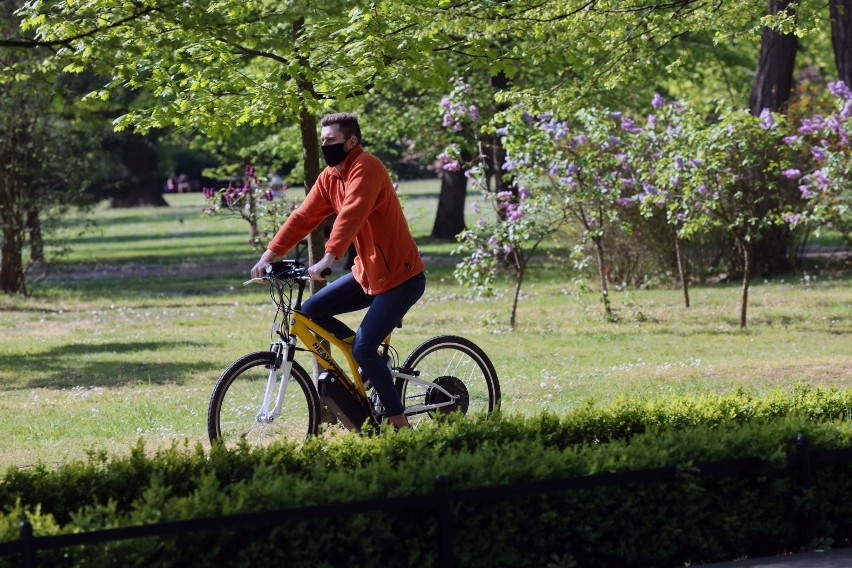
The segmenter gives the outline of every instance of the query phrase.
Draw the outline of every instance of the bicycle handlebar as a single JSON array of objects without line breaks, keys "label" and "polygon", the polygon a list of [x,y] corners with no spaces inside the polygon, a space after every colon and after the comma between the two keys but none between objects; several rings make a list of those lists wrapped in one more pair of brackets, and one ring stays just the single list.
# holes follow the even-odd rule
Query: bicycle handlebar
[{"label": "bicycle handlebar", "polygon": [[[243,284],[258,283],[276,280],[284,280],[288,279],[297,280],[310,280],[311,278],[307,268],[301,262],[293,260],[283,260],[273,262],[267,265],[265,270],[266,275],[259,278],[252,278]],[[320,275],[325,277],[331,274],[331,269],[327,268]]]}]

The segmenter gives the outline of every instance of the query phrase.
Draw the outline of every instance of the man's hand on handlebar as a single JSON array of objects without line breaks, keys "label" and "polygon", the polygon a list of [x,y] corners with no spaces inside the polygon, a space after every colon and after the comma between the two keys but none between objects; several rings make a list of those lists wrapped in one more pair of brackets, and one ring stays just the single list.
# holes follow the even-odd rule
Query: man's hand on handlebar
[{"label": "man's hand on handlebar", "polygon": [[251,274],[252,278],[261,278],[265,275],[267,266],[272,262],[280,258],[268,249],[263,254],[259,260],[251,270]]},{"label": "man's hand on handlebar", "polygon": [[336,258],[333,254],[327,252],[320,261],[308,268],[308,272],[312,279],[319,281],[325,281],[327,275],[331,273],[331,268]]}]

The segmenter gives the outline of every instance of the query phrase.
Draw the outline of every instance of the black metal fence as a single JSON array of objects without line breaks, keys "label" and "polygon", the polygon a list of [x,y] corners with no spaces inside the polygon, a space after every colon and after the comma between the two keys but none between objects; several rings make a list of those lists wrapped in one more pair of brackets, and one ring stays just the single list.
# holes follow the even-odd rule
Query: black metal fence
[{"label": "black metal fence", "polygon": [[[673,480],[678,474],[678,467],[665,467],[489,487],[454,490],[443,476],[437,477],[435,491],[429,494],[303,507],[109,529],[65,535],[36,536],[28,519],[23,519],[20,524],[20,540],[0,543],[0,556],[20,555],[22,568],[35,568],[37,551],[160,536],[172,536],[187,533],[257,525],[274,526],[297,520],[304,521],[373,512],[398,512],[412,509],[433,510],[437,516],[439,540],[439,567],[450,568],[454,565],[454,530],[452,512],[454,504],[460,502],[491,501],[555,492],[639,483]],[[821,465],[845,461],[852,462],[852,447],[832,450],[812,450],[807,439],[800,435],[794,452],[789,455],[788,463],[803,490],[814,488],[816,471]],[[750,457],[694,465],[697,475],[711,477],[758,471],[769,466],[762,458]],[[815,511],[808,511],[800,519],[799,532],[802,546],[809,544],[816,536],[817,519]]]}]

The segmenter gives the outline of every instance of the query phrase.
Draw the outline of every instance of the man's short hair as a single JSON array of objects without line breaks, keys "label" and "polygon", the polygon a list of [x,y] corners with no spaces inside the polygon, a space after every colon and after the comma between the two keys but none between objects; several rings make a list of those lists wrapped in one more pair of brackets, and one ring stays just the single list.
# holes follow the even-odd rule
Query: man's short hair
[{"label": "man's short hair", "polygon": [[334,113],[325,115],[321,120],[321,127],[337,124],[346,139],[352,136],[356,136],[360,144],[362,138],[357,116],[350,113]]}]

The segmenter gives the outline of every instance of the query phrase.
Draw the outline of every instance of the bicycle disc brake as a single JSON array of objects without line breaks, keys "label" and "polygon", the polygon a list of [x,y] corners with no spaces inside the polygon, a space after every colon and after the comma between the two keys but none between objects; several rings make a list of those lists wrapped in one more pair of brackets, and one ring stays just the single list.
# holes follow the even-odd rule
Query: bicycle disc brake
[{"label": "bicycle disc brake", "polygon": [[[439,376],[432,382],[441,387],[451,394],[455,404],[450,404],[436,409],[432,412],[450,413],[459,410],[462,414],[466,414],[469,406],[469,393],[463,381],[453,376]],[[451,400],[444,392],[433,386],[429,386],[425,394],[425,405],[445,403]]]}]

